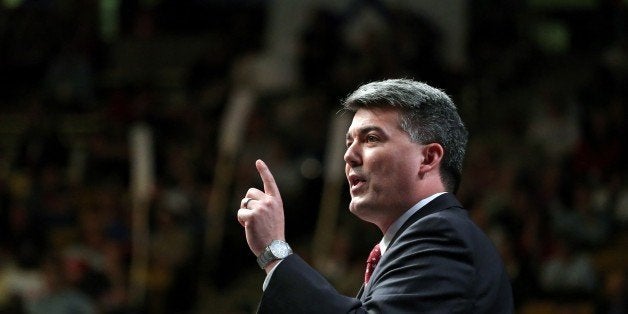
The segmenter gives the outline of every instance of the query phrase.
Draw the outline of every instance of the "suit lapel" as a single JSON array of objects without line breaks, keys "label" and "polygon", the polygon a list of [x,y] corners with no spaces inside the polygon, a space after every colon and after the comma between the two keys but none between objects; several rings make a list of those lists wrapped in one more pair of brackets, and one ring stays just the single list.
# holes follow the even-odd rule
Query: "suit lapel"
[{"label": "suit lapel", "polygon": [[[422,218],[434,213],[454,207],[462,208],[462,206],[453,194],[446,193],[437,197],[412,215],[402,226],[397,232],[389,244],[388,249],[392,247],[397,238],[411,225]],[[369,294],[371,286],[365,286],[363,283],[358,293],[357,298],[363,301],[363,298]],[[375,278],[379,269],[376,268],[371,278]]]},{"label": "suit lapel", "polygon": [[365,289],[365,285],[363,284],[362,284],[356,297],[358,299],[362,299],[363,294]]}]

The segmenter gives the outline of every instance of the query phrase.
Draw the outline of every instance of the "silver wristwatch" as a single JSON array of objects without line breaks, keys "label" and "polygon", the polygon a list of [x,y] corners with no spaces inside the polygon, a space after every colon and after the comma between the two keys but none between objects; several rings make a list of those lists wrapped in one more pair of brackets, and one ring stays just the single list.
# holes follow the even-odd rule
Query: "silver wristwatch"
[{"label": "silver wristwatch", "polygon": [[257,262],[261,269],[265,269],[265,268],[271,261],[283,259],[292,254],[292,250],[289,245],[285,241],[279,240],[274,240],[265,248],[264,252],[257,257]]}]

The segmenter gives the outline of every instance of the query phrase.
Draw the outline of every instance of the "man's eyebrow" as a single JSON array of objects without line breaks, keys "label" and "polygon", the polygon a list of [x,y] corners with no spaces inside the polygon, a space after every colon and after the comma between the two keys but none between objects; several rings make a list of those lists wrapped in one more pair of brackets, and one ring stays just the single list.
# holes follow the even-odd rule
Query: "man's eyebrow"
[{"label": "man's eyebrow", "polygon": [[[362,135],[368,133],[372,131],[383,132],[382,128],[381,128],[377,126],[364,126],[366,127],[359,128],[357,131],[359,135]],[[352,138],[351,133],[352,132],[347,132],[346,137],[346,139],[350,139]]]}]

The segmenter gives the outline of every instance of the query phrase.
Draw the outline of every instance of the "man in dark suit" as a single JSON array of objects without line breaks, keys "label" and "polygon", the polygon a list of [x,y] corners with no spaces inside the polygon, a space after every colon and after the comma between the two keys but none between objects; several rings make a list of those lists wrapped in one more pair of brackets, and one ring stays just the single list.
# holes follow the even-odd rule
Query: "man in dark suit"
[{"label": "man in dark suit", "polygon": [[238,220],[244,226],[248,245],[267,274],[259,313],[513,313],[513,303],[510,283],[499,254],[486,236],[473,222],[453,194],[458,188],[468,135],[452,101],[444,92],[425,84],[410,80],[399,79],[368,83],[360,87],[345,100],[344,109],[355,114],[346,139],[345,168],[351,196],[350,211],[361,219],[377,225],[384,236],[368,258],[364,284],[356,298],[341,295],[317,272],[292,251],[285,241],[283,207],[280,194],[270,170],[260,159],[255,163],[264,184],[264,191],[253,188],[248,190],[238,212]]}]

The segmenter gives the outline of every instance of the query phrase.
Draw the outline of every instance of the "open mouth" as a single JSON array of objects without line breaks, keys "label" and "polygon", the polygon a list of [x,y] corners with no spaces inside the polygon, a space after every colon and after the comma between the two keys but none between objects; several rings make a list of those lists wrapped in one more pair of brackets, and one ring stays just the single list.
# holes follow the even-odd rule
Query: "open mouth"
[{"label": "open mouth", "polygon": [[351,174],[350,176],[349,174],[348,180],[352,191],[357,189],[364,185],[366,181],[363,177],[360,176],[355,174]]}]

